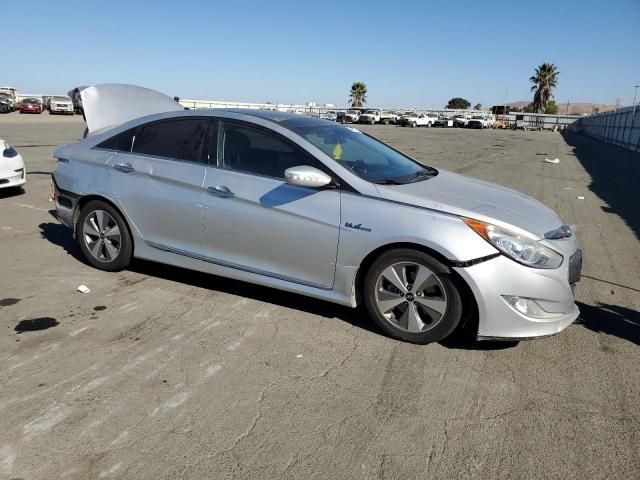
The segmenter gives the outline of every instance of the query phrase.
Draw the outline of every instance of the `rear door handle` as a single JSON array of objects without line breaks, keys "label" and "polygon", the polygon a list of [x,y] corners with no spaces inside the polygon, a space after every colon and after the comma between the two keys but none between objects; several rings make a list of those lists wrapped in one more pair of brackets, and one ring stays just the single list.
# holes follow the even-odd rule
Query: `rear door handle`
[{"label": "rear door handle", "polygon": [[221,198],[230,198],[235,196],[235,195],[228,187],[221,185],[214,187],[210,186],[206,189],[208,193]]},{"label": "rear door handle", "polygon": [[134,172],[136,170],[128,163],[119,163],[121,164],[116,164],[112,167],[115,169],[123,172],[126,173]]}]

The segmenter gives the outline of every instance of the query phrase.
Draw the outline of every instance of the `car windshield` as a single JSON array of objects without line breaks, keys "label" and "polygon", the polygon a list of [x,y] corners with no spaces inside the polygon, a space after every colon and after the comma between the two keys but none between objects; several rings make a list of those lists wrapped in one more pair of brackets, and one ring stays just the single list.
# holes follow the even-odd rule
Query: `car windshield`
[{"label": "car windshield", "polygon": [[37,99],[33,98],[28,98],[23,100],[23,103],[34,104],[39,103],[39,101]]},{"label": "car windshield", "polygon": [[52,100],[60,102],[66,101],[69,102],[71,101],[70,98],[63,96],[54,96],[52,99]]},{"label": "car windshield", "polygon": [[295,127],[291,129],[321,150],[330,157],[363,179],[374,183],[387,184],[403,184],[423,180],[437,174],[436,170],[430,167],[424,167],[411,159],[381,142],[361,132],[357,129],[335,125],[312,125],[314,126]]}]

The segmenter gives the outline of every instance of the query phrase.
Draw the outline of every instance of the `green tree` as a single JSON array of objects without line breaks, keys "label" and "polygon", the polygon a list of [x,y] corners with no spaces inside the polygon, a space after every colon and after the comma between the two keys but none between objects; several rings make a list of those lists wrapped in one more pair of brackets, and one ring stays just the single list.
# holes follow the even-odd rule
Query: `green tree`
[{"label": "green tree", "polygon": [[479,103],[474,106],[474,110],[480,110],[482,109],[482,105],[483,104]]},{"label": "green tree", "polygon": [[362,107],[365,102],[366,104],[367,87],[365,83],[361,82],[354,82],[351,87],[349,98],[352,107],[359,108],[357,107]]},{"label": "green tree", "polygon": [[558,114],[559,112],[559,108],[555,101],[554,100],[550,100],[547,105],[544,112],[546,114]]},{"label": "green tree", "polygon": [[467,100],[463,98],[459,97],[455,97],[450,100],[445,108],[450,109],[468,109],[471,105],[471,103]]},{"label": "green tree", "polygon": [[535,113],[540,113],[544,112],[550,99],[553,98],[553,90],[557,85],[559,73],[556,66],[550,63],[544,63],[535,69],[534,75],[530,77],[530,81],[534,84],[531,88],[531,91],[534,91],[533,108]]}]

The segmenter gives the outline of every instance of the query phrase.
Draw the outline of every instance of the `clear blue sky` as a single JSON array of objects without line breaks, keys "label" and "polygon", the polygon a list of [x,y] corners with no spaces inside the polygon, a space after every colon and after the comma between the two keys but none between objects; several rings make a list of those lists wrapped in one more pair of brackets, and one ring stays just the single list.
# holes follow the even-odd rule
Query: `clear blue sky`
[{"label": "clear blue sky", "polygon": [[556,63],[561,73],[555,96],[557,101],[614,103],[618,97],[624,105],[632,103],[634,85],[640,84],[640,0],[504,1],[347,1],[322,0],[202,1],[59,1],[3,0],[0,4],[3,20],[11,12],[14,22],[2,21],[3,56],[0,68],[0,83],[28,93],[63,93],[77,85],[113,82],[138,84],[185,98],[287,103],[312,101],[345,104],[351,82],[358,80],[368,84],[368,105],[443,106],[450,97],[459,96],[487,105],[504,103],[507,88],[509,101],[530,99],[528,79],[535,66],[545,61]]}]

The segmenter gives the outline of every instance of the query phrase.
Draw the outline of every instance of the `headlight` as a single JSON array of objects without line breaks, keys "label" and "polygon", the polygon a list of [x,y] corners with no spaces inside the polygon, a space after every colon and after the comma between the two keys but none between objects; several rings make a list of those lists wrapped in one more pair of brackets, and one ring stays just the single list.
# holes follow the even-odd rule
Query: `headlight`
[{"label": "headlight", "polygon": [[18,155],[18,153],[12,146],[5,142],[5,148],[3,151],[3,157],[8,158],[12,158]]},{"label": "headlight", "polygon": [[542,244],[538,241],[501,227],[476,220],[468,218],[463,218],[465,223],[478,234],[508,257],[524,265],[535,268],[551,269],[559,267],[562,263],[563,259],[562,255]]}]

